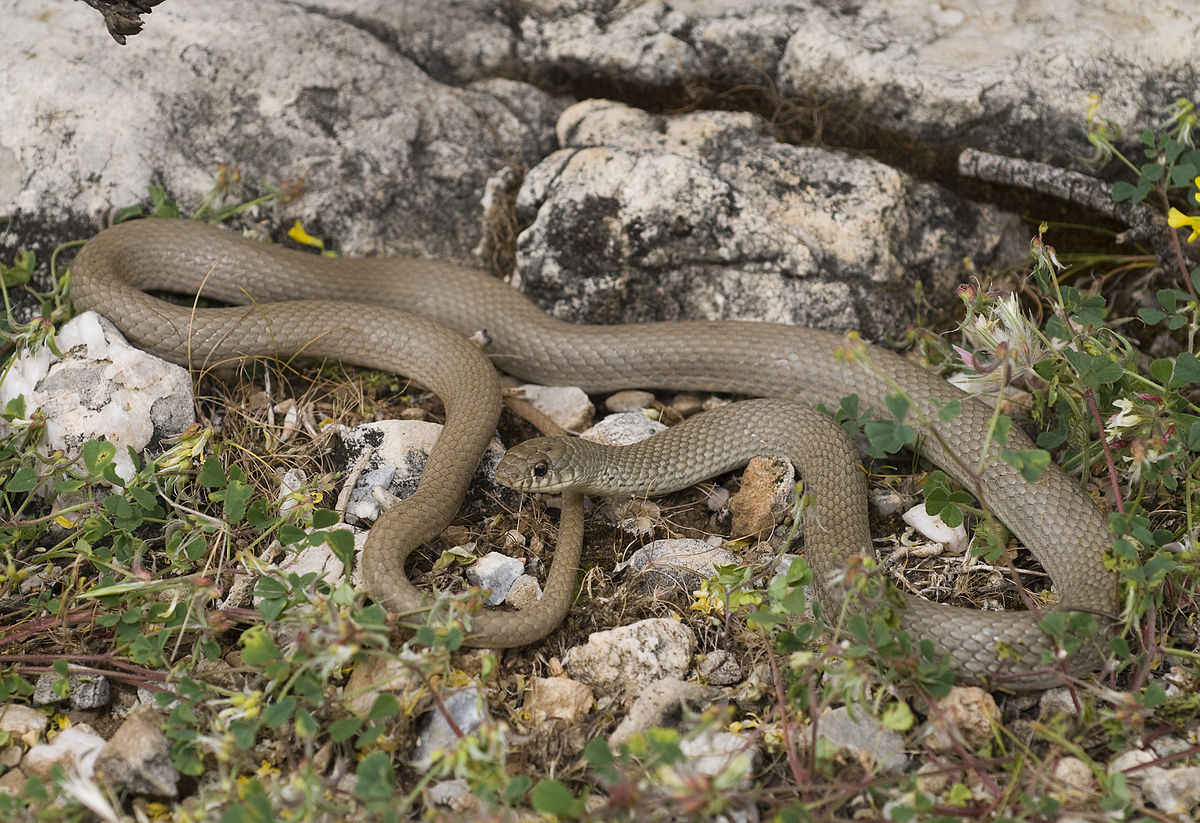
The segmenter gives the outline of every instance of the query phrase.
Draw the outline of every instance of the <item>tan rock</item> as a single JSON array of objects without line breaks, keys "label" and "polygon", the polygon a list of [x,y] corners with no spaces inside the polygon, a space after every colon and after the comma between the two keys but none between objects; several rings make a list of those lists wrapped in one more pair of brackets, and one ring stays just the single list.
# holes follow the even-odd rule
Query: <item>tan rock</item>
[{"label": "tan rock", "polygon": [[176,797],[179,774],[171,760],[169,742],[161,730],[162,717],[152,705],[141,705],[132,711],[100,753],[95,764],[96,770],[132,793],[162,797]]},{"label": "tan rock", "polygon": [[780,458],[754,458],[748,464],[743,474],[741,488],[728,502],[732,517],[732,534],[737,537],[758,535],[773,528],[789,507],[795,483],[795,473],[790,463]]},{"label": "tan rock", "polygon": [[994,726],[1000,720],[1000,711],[992,695],[980,687],[954,687],[947,696],[937,701],[935,711],[931,712],[931,732],[928,743],[936,751],[946,751],[953,748],[952,739],[957,739],[972,749],[977,748],[991,738]]},{"label": "tan rock", "polygon": [[534,720],[539,722],[548,718],[555,718],[574,724],[583,718],[591,708],[594,702],[594,695],[592,689],[584,683],[565,677],[534,677],[524,703],[524,707]]}]

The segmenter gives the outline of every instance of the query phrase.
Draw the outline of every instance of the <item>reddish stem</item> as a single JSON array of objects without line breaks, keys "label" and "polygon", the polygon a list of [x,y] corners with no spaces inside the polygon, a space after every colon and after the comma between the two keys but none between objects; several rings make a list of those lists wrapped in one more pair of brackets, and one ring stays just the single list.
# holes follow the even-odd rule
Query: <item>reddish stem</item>
[{"label": "reddish stem", "polygon": [[1125,513],[1123,502],[1119,487],[1119,481],[1109,443],[1105,433],[1102,419],[1092,390],[1088,388],[1084,392],[1083,396],[1092,414],[1098,430],[1098,434],[1112,487],[1115,504],[1117,511],[1123,514]]}]

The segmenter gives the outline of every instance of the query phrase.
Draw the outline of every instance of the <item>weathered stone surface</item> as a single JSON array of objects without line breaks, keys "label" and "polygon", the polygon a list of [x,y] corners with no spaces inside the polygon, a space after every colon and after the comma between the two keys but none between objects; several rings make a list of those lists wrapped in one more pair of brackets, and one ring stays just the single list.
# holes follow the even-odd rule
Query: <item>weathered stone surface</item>
[{"label": "weathered stone surface", "polygon": [[535,408],[549,416],[553,421],[566,430],[580,432],[590,425],[595,409],[585,392],[576,386],[543,386],[532,384],[523,384],[519,388],[523,397],[531,403]]},{"label": "weathered stone surface", "polygon": [[[533,164],[549,146],[551,124],[559,105],[533,87],[504,78],[513,46],[489,4],[406,4],[399,13],[395,4],[261,2],[248,5],[237,0],[166,3],[154,12],[151,26],[124,48],[116,47],[83,4],[52,4],[5,0],[6,38],[0,52],[8,93],[0,96],[0,214],[46,215],[57,226],[68,220],[80,226],[110,208],[144,200],[149,183],[161,184],[188,208],[197,206],[214,184],[219,163],[236,164],[249,184],[304,180],[305,196],[289,205],[289,212],[356,253],[392,248],[465,261],[481,236],[479,201],[487,180],[510,163]],[[234,200],[259,193],[234,185],[228,196]]]},{"label": "weathered stone surface", "polygon": [[153,706],[144,705],[134,709],[96,758],[95,769],[133,793],[164,797],[176,797],[179,774],[171,760],[169,742],[161,729],[162,717]]},{"label": "weathered stone surface", "polygon": [[665,677],[682,678],[687,671],[696,643],[695,635],[690,628],[676,621],[662,618],[652,618],[629,625],[591,634],[586,644],[569,649],[564,662],[571,677],[591,685],[599,694],[620,697],[634,697],[647,684]]},{"label": "weathered stone surface", "polygon": [[736,537],[759,535],[772,529],[788,509],[794,496],[796,477],[794,468],[789,461],[776,457],[770,458],[754,457],[744,469],[740,490],[730,498],[728,503],[732,516],[732,534]]},{"label": "weathered stone surface", "polygon": [[637,698],[621,722],[609,737],[610,745],[617,746],[630,740],[634,734],[641,733],[652,727],[677,726],[686,706],[694,713],[698,713],[709,699],[708,690],[698,685],[672,677],[666,677],[649,684],[639,690]]},{"label": "weathered stone surface", "polygon": [[422,771],[427,770],[432,763],[436,752],[449,749],[455,745],[459,738],[456,728],[464,735],[471,733],[480,727],[488,718],[482,690],[477,685],[445,694],[441,702],[445,712],[436,707],[425,714],[417,744],[411,755],[413,766]]},{"label": "weathered stone surface", "polygon": [[[370,522],[378,517],[382,509],[371,493],[377,485],[400,498],[408,497],[416,489],[429,452],[442,430],[442,424],[412,420],[384,420],[341,431],[344,469],[348,471],[368,448],[374,450],[366,462],[349,499],[347,514],[358,522]],[[493,440],[474,475],[469,500],[496,499],[515,503],[517,498],[514,492],[493,482],[493,470],[505,451],[499,440]]]},{"label": "weathered stone surface", "polygon": [[[130,346],[121,333],[110,322],[94,312],[84,312],[64,325],[55,338],[61,358],[46,346],[17,358],[0,384],[0,409],[19,394],[24,396],[27,416],[38,410],[46,417],[46,433],[41,445],[45,454],[60,449],[70,455],[76,454],[83,443],[90,439],[104,439],[116,446],[115,463],[118,475],[129,480],[135,472],[127,448],[138,452],[164,438],[179,434],[195,420],[190,377],[185,369]],[[10,429],[6,421],[0,421],[0,435]]]},{"label": "weathered stone surface", "polygon": [[779,81],[785,93],[803,92],[855,108],[867,128],[898,131],[921,144],[943,148],[969,146],[1071,167],[1091,153],[1083,123],[1089,94],[1098,93],[1105,99],[1103,114],[1123,122],[1130,135],[1162,119],[1162,113],[1178,95],[1194,96],[1200,81],[1195,59],[1195,43],[1200,33],[1200,8],[1187,0],[1174,0],[1148,5],[1072,0],[1050,4],[1030,4],[1002,1],[932,4],[919,0],[868,0],[853,7],[854,13],[814,3],[791,37],[779,69]]},{"label": "weathered stone surface", "polygon": [[533,677],[530,683],[530,690],[524,702],[524,710],[529,713],[534,720],[544,720],[548,718],[555,718],[570,724],[578,722],[588,713],[594,701],[593,690],[584,683],[565,677]]},{"label": "weathered stone surface", "polygon": [[690,318],[755,319],[870,332],[897,327],[910,309],[913,284],[920,279],[934,299],[951,296],[964,256],[981,263],[1010,254],[1016,224],[993,209],[978,206],[867,158],[775,142],[765,121],[747,113],[705,112],[663,118],[610,101],[588,100],[566,109],[557,125],[561,149],[530,170],[518,195],[518,212],[532,224],[519,238],[515,283],[557,317],[603,323]]},{"label": "weathered stone surface", "polygon": [[957,742],[975,750],[991,740],[1001,719],[1000,710],[991,694],[981,688],[972,686],[956,686],[946,696],[936,700],[936,710],[931,713],[931,734],[926,743],[935,751],[950,751],[955,749]]},{"label": "weathered stone surface", "polygon": [[878,719],[859,708],[855,712],[846,707],[839,707],[821,715],[817,722],[818,735],[838,747],[852,752],[869,771],[885,774],[897,774],[904,770],[907,763],[903,740],[898,734],[884,727]]}]

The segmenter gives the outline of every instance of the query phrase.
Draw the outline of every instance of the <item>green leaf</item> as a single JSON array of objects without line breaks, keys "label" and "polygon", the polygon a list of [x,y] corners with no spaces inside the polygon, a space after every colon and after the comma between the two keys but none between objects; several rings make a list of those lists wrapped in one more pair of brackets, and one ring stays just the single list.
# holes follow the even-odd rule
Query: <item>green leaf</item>
[{"label": "green leaf", "polygon": [[262,714],[263,721],[269,728],[278,728],[288,721],[297,706],[297,697],[289,696],[265,708]]},{"label": "green leaf", "polygon": [[9,420],[21,419],[25,418],[25,398],[23,394],[19,394],[7,403],[5,409],[3,416]]},{"label": "green leaf", "polygon": [[864,431],[873,449],[879,455],[893,454],[906,446],[916,443],[916,432],[912,427],[890,421],[872,421],[864,426]]},{"label": "green leaf", "polygon": [[324,533],[326,541],[337,557],[348,567],[353,566],[354,554],[354,535],[346,529],[334,529]]},{"label": "green leaf", "polygon": [[395,776],[389,755],[380,751],[370,753],[359,762],[356,772],[358,779],[353,790],[354,794],[367,803],[386,803],[391,799],[395,791]]},{"label": "green leaf", "polygon": [[1133,198],[1138,191],[1137,187],[1130,183],[1125,181],[1117,181],[1112,184],[1112,200],[1117,203],[1125,202]]},{"label": "green leaf", "polygon": [[0,278],[3,282],[4,286],[9,288],[29,283],[36,268],[36,257],[31,251],[23,249],[16,253],[12,266],[0,264]]},{"label": "green leaf", "polygon": [[885,402],[896,421],[903,421],[907,415],[910,408],[910,403],[907,397],[902,394],[886,394]]},{"label": "green leaf", "polygon": [[1181,162],[1173,166],[1170,171],[1170,181],[1171,185],[1177,187],[1190,186],[1194,179],[1200,172],[1194,164],[1187,162]]},{"label": "green leaf", "polygon": [[340,519],[339,514],[335,511],[322,508],[313,509],[312,518],[312,527],[315,529],[324,529],[329,528],[337,524]]},{"label": "green leaf", "polygon": [[1144,307],[1138,309],[1137,313],[1139,318],[1148,325],[1156,325],[1168,316],[1167,314],[1156,309]]},{"label": "green leaf", "polygon": [[401,705],[394,695],[389,692],[381,692],[373,703],[367,718],[370,722],[376,722],[397,716],[401,711]]},{"label": "green leaf", "polygon": [[1080,381],[1091,388],[1096,389],[1103,385],[1111,385],[1122,376],[1122,368],[1112,357],[1105,353],[1094,355],[1072,349],[1064,349],[1063,354],[1077,373]]},{"label": "green leaf", "polygon": [[1150,372],[1152,376],[1156,381],[1164,386],[1169,386],[1174,370],[1174,362],[1166,358],[1162,358],[1153,361],[1150,365]]},{"label": "green leaf", "polygon": [[1022,476],[1027,482],[1037,483],[1050,463],[1050,453],[1041,449],[1016,450],[1004,448],[1000,452],[1000,457],[1011,466],[1019,470]]},{"label": "green leaf", "polygon": [[224,501],[224,508],[226,519],[232,524],[239,524],[245,516],[248,502],[253,495],[253,488],[240,480],[230,480],[229,484],[220,495]]},{"label": "green leaf", "polygon": [[94,440],[89,440],[82,445],[81,452],[85,465],[90,476],[96,478],[101,477],[108,466],[112,464],[116,451],[115,445],[106,441]]},{"label": "green leaf", "polygon": [[218,489],[223,488],[227,485],[227,480],[225,472],[218,458],[214,455],[209,455],[206,459],[200,472],[198,478],[198,482],[203,486],[210,489]]},{"label": "green leaf", "polygon": [[238,792],[240,799],[224,811],[220,818],[220,823],[274,823],[277,819],[272,809],[271,804],[260,782],[255,778],[251,778],[239,787]]},{"label": "green leaf", "polygon": [[280,650],[268,633],[264,626],[259,625],[249,628],[241,635],[240,642],[243,649],[242,656],[243,662],[252,665],[261,665],[279,660],[281,656]]},{"label": "green leaf", "polygon": [[359,718],[351,716],[333,722],[329,725],[328,729],[331,739],[336,743],[342,743],[354,736],[362,728],[363,724]]},{"label": "green leaf", "polygon": [[574,796],[560,781],[543,777],[533,788],[530,792],[530,802],[533,808],[541,813],[556,815],[562,817],[577,817],[583,812],[584,806],[583,800]]},{"label": "green leaf", "polygon": [[1186,383],[1191,384],[1200,384],[1200,360],[1197,359],[1196,355],[1190,352],[1183,352],[1176,358],[1174,372],[1175,376]]},{"label": "green leaf", "polygon": [[937,420],[942,423],[947,423],[957,418],[962,412],[962,404],[960,400],[956,399],[951,399],[940,406],[937,415]]},{"label": "green leaf", "polygon": [[912,728],[916,721],[915,716],[907,704],[901,701],[887,705],[879,720],[885,728],[900,732],[907,731]]},{"label": "green leaf", "polygon": [[5,491],[13,493],[23,493],[32,491],[37,485],[38,480],[35,469],[32,465],[25,465],[20,467],[17,471],[8,481],[5,485]]},{"label": "green leaf", "polygon": [[594,738],[585,745],[584,753],[584,757],[592,767],[598,769],[607,767],[612,765],[616,761],[606,741],[598,738]]},{"label": "green leaf", "polygon": [[1008,443],[1012,424],[1012,419],[1006,415],[999,415],[996,420],[996,424],[993,433],[993,441],[1001,445]]},{"label": "green leaf", "polygon": [[1196,421],[1189,427],[1187,441],[1186,445],[1188,449],[1194,452],[1200,451],[1200,421]]},{"label": "green leaf", "polygon": [[1139,181],[1142,182],[1156,183],[1163,178],[1165,171],[1165,167],[1157,162],[1143,164],[1140,171]]}]

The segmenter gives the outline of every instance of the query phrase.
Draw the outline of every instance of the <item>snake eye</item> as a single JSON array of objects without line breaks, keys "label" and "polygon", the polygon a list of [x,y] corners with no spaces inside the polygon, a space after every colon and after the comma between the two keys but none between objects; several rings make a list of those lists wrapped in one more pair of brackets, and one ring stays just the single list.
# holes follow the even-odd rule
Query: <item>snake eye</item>
[{"label": "snake eye", "polygon": [[535,477],[539,478],[544,477],[548,474],[549,467],[546,461],[537,461],[531,468],[531,474]]}]

